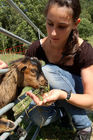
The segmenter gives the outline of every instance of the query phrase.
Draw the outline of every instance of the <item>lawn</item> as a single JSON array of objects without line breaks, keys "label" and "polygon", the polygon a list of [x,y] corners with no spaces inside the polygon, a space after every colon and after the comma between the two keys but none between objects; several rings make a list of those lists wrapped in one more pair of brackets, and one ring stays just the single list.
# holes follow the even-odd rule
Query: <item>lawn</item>
[{"label": "lawn", "polygon": [[[62,128],[60,121],[60,120],[47,126],[41,128],[40,132],[37,138],[37,140],[72,140],[72,138],[74,134],[75,131],[68,130],[64,128]],[[15,117],[19,115],[24,109],[25,108],[28,106],[31,101],[32,100],[28,97],[26,97],[22,102],[16,105],[13,109],[15,112]],[[7,63],[9,64],[9,62],[19,58],[23,57],[22,55],[14,54],[0,54],[0,59],[1,59]],[[32,128],[28,135],[26,139],[26,140],[30,140],[33,132]],[[25,87],[27,88],[24,88],[21,94],[22,94],[31,89],[30,87]],[[25,120],[23,120],[21,124],[21,125],[24,129],[27,124]],[[14,138],[13,136],[13,140],[17,140],[19,139],[15,136]],[[90,113],[90,118],[92,119],[93,117]],[[91,140],[93,140],[92,137]],[[29,125],[29,122],[28,123]]]},{"label": "lawn", "polygon": [[7,54],[7,53],[3,54],[0,54],[0,59],[7,63],[8,64],[12,61],[22,57],[24,56],[22,55],[11,53]]}]

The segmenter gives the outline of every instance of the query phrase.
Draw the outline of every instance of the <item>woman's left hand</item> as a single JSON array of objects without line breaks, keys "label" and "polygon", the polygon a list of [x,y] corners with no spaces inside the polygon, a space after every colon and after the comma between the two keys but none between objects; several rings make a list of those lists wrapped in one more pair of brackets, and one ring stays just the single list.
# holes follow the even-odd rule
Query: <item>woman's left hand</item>
[{"label": "woman's left hand", "polygon": [[53,104],[56,100],[60,99],[60,96],[61,90],[57,89],[54,89],[48,92],[43,94],[43,99],[42,104],[49,105]]}]

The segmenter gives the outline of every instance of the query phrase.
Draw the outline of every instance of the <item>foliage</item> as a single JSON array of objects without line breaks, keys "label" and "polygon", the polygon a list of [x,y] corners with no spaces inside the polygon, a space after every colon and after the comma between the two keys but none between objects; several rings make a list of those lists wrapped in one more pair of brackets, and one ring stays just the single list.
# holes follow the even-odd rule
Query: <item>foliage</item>
[{"label": "foliage", "polygon": [[91,37],[90,35],[87,39],[89,43],[93,46],[93,34]]},{"label": "foliage", "polygon": [[[33,40],[37,40],[39,35],[38,34],[33,27],[26,22],[11,6],[4,0],[0,0],[0,23],[3,23],[0,26],[13,33],[30,42],[35,41]],[[34,0],[36,1],[32,0],[28,0],[24,1],[26,0],[18,1],[20,0],[16,0],[14,1],[16,4],[28,17],[44,34],[46,34],[45,27],[45,19],[42,13],[43,13],[44,5],[45,7],[46,0]],[[9,38],[9,37],[6,38],[7,42],[5,42],[5,45],[8,47],[15,46],[13,45],[18,45],[19,43],[19,42]],[[3,43],[1,41],[1,43],[3,47]],[[1,40],[1,35],[0,38]],[[4,34],[3,36],[5,36]]]},{"label": "foliage", "polygon": [[80,0],[82,11],[80,17],[81,18],[81,22],[78,28],[79,30],[80,38],[81,36],[84,40],[85,39],[90,36],[93,35],[93,0],[85,0],[87,1],[83,0]]},{"label": "foliage", "polygon": [[79,29],[80,38],[81,37],[85,39],[90,36],[93,35],[93,24],[90,22],[92,21],[90,21],[86,18],[82,18],[81,22],[78,29]]},{"label": "foliage", "polygon": [[[34,28],[25,21],[22,16],[21,16],[10,6],[6,0],[0,0],[0,26],[13,33],[30,42],[34,42],[33,41],[38,39],[39,37],[38,32],[36,32]],[[44,8],[48,0],[14,0],[14,1],[16,4],[27,16],[42,32],[43,33],[46,35],[45,20],[45,18],[43,14]],[[81,20],[81,22],[78,27],[80,36],[81,37],[85,39],[91,35],[93,35],[93,0],[80,0],[81,5],[82,9],[82,12],[80,16]],[[0,43],[1,41],[0,49],[7,48],[11,48],[9,47],[15,46],[19,44],[20,44],[20,42],[5,36],[6,35],[0,34]]]}]

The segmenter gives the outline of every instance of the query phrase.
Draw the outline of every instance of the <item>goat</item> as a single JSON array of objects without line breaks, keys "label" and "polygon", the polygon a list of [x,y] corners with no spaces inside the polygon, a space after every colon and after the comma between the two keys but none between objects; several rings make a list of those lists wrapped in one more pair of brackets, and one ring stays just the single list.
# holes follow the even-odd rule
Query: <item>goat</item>
[{"label": "goat", "polygon": [[[11,63],[12,64],[9,68],[9,71],[6,73],[1,75],[0,80],[0,108],[4,107],[6,105],[14,100],[19,96],[21,92],[24,87],[29,86],[33,88],[40,88],[42,86],[46,86],[47,84],[47,80],[45,78],[41,69],[41,65],[39,60],[37,58],[33,57],[25,57],[20,59],[19,59]],[[11,128],[13,125],[12,121],[7,120],[3,118],[0,118],[0,133],[5,131],[5,128],[8,122]],[[13,117],[13,113],[8,112],[8,119],[14,118]],[[12,110],[11,108],[10,112]],[[8,130],[7,128],[6,131]]]}]

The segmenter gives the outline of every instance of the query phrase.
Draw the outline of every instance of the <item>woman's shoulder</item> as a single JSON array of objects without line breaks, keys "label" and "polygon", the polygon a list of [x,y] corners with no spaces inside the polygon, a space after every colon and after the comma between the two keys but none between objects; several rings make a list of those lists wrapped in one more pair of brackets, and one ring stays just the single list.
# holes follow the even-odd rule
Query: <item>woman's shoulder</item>
[{"label": "woman's shoulder", "polygon": [[43,49],[45,47],[47,43],[48,37],[46,37],[40,40],[41,47],[42,45]]},{"label": "woman's shoulder", "polygon": [[33,43],[28,46],[30,47],[35,47],[40,46],[40,40],[35,40],[37,41],[31,42]]},{"label": "woman's shoulder", "polygon": [[84,41],[83,39],[79,37],[78,39],[78,43],[80,47]]},{"label": "woman's shoulder", "polygon": [[84,40],[81,38],[79,38],[79,52],[86,53],[87,53],[88,50],[92,51],[91,53],[93,53],[93,49],[92,45],[86,40]]},{"label": "woman's shoulder", "polygon": [[29,45],[27,50],[25,54],[27,56],[31,56],[29,57],[34,56],[36,55],[36,51],[39,47],[40,49],[40,40],[37,40],[35,41],[31,44]]},{"label": "woman's shoulder", "polygon": [[42,47],[44,46],[42,45],[46,43],[45,42],[46,38],[45,38],[38,40],[34,41],[31,45],[29,45],[25,55],[27,56],[31,56],[29,57],[34,56],[38,57],[38,55],[42,55],[40,54],[44,53]]},{"label": "woman's shoulder", "polygon": [[29,45],[29,47],[33,47],[37,48],[38,47],[42,47],[43,45],[43,43],[44,45],[47,39],[47,37],[46,37],[44,38],[43,38],[39,40],[37,40],[31,43],[33,44]]},{"label": "woman's shoulder", "polygon": [[80,59],[78,60],[80,64],[81,64],[83,68],[86,67],[91,66],[89,65],[93,65],[93,47],[92,46],[88,41],[84,40],[83,40],[80,45],[79,48],[78,52],[77,53],[77,57]]}]

